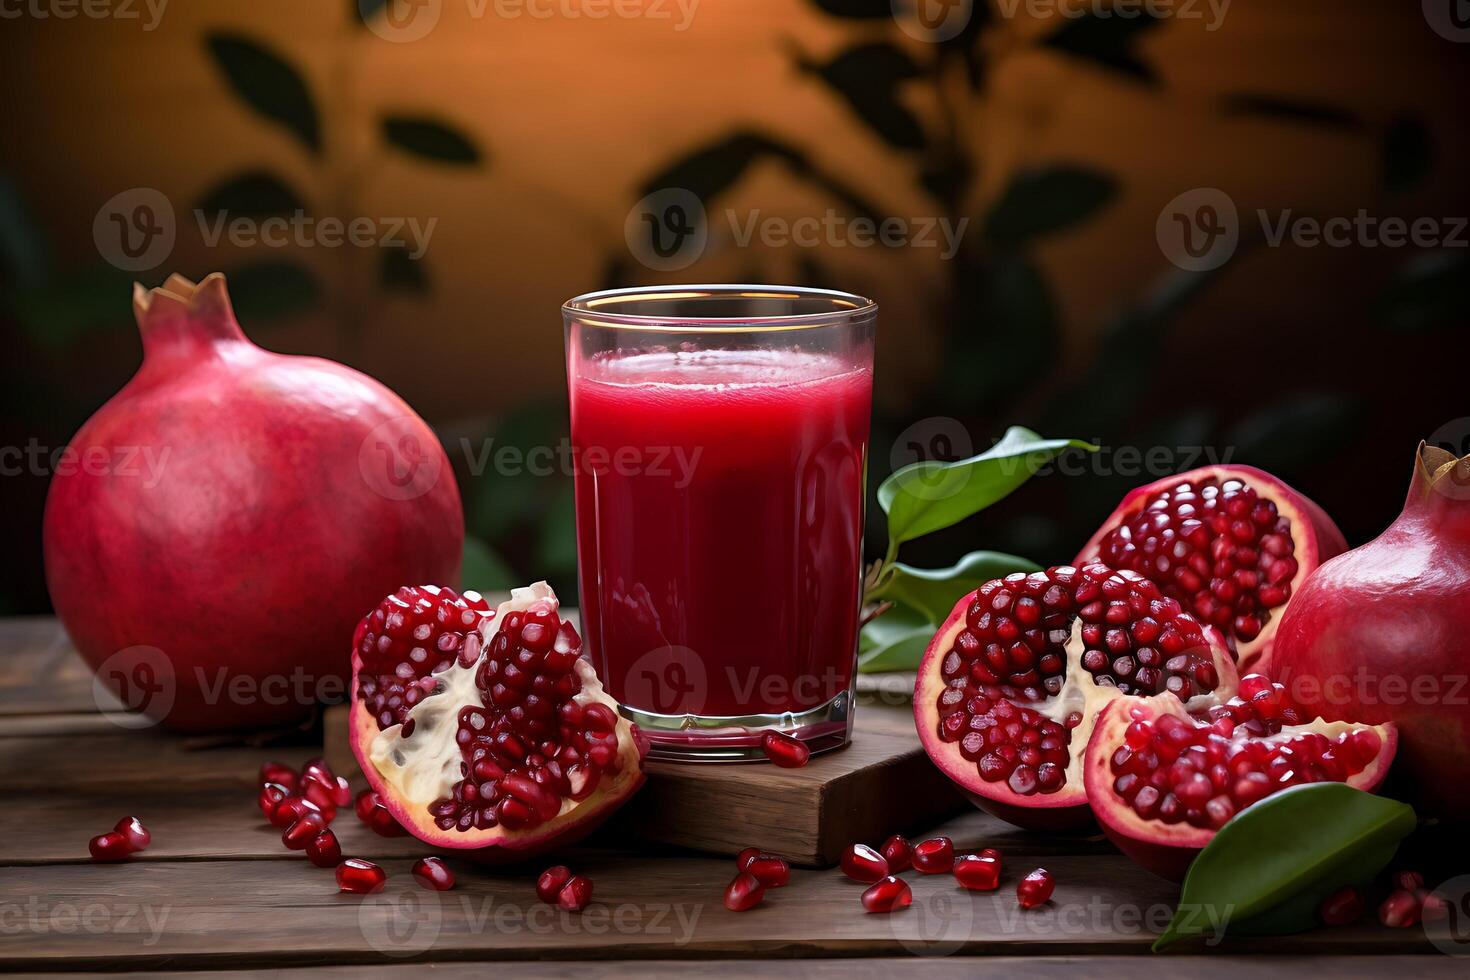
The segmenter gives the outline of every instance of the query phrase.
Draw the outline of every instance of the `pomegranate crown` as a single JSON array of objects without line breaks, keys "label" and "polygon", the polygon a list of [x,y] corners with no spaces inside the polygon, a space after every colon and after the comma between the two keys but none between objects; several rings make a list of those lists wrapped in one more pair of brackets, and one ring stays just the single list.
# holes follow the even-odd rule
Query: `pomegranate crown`
[{"label": "pomegranate crown", "polygon": [[235,318],[223,273],[212,273],[197,284],[178,273],[171,275],[162,286],[147,289],[135,281],[133,295],[134,314],[148,354],[162,348],[194,343],[245,339]]},{"label": "pomegranate crown", "polygon": [[1465,520],[1468,515],[1460,503],[1470,499],[1470,455],[1459,457],[1441,447],[1421,441],[1416,457],[1415,470],[1405,511],[1416,511],[1427,508],[1446,515],[1452,513],[1457,523]]}]

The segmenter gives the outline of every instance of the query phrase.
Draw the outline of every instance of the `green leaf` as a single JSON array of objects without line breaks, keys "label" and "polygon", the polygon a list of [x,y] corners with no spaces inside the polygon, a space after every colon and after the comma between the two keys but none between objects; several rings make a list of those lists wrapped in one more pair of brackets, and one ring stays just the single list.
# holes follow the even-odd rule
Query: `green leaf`
[{"label": "green leaf", "polygon": [[283,125],[291,131],[314,153],[321,149],[318,112],[307,86],[300,74],[280,57],[248,38],[227,32],[217,32],[207,35],[206,43],[212,55],[237,95],[262,115]]},{"label": "green leaf", "polygon": [[1022,171],[1015,176],[987,214],[984,226],[986,237],[995,245],[1014,246],[1036,236],[1056,231],[1080,223],[1104,206],[1117,194],[1117,182],[1111,177],[1096,170],[1070,165],[1056,165],[1047,168]]},{"label": "green leaf", "polygon": [[890,540],[894,545],[946,528],[998,502],[1027,481],[1040,467],[1071,447],[1095,452],[1098,447],[1076,439],[1045,439],[1024,427],[1014,426],[993,447],[971,458],[950,463],[923,461],[906,466],[885,479],[878,489],[878,501],[888,518]]},{"label": "green leaf", "polygon": [[951,567],[940,569],[923,569],[896,562],[892,565],[892,577],[884,586],[878,596],[900,602],[923,614],[931,625],[936,626],[944,621],[960,598],[987,581],[1016,572],[1031,572],[1040,570],[1040,566],[1024,558],[994,551],[975,551],[966,555]]},{"label": "green leaf", "polygon": [[133,277],[128,273],[106,264],[98,263],[68,272],[38,286],[14,289],[6,305],[35,345],[53,349],[62,348],[94,330],[112,328],[127,330],[131,315],[127,303]]},{"label": "green leaf", "polygon": [[896,605],[885,613],[864,626],[860,634],[858,668],[863,673],[916,670],[935,629],[924,614],[901,605]]},{"label": "green leaf", "polygon": [[516,586],[516,576],[506,561],[488,545],[478,538],[467,536],[465,540],[460,584],[461,590],[471,590],[486,593],[508,590]]},{"label": "green leaf", "polygon": [[901,149],[917,149],[925,144],[924,134],[918,119],[897,98],[900,83],[920,76],[921,69],[902,49],[890,44],[878,42],[862,44],[839,53],[831,62],[820,66],[801,61],[802,67],[814,72],[846,100],[852,110],[887,143]]},{"label": "green leaf", "polygon": [[481,153],[469,137],[448,126],[431,119],[394,116],[385,118],[382,124],[385,139],[391,144],[412,155],[446,164],[468,166],[481,162]]},{"label": "green leaf", "polygon": [[1272,910],[1284,909],[1292,913],[1274,926],[1285,929],[1300,918],[1301,896],[1322,893],[1375,874],[1391,857],[1398,842],[1416,827],[1415,811],[1405,804],[1358,790],[1341,783],[1318,783],[1285,790],[1258,803],[1228,822],[1196,857],[1185,880],[1175,917],[1153,946],[1155,951],[1214,928],[1219,936],[1237,922],[1269,923]]}]

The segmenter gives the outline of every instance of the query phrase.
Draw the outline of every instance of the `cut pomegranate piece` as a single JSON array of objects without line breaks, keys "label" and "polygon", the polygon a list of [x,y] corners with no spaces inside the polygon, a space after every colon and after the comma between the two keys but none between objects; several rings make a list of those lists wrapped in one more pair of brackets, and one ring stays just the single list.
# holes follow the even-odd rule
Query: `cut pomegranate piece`
[{"label": "cut pomegranate piece", "polygon": [[1151,581],[1203,623],[1217,627],[1228,637],[1242,668],[1265,669],[1282,608],[1311,571],[1347,548],[1343,535],[1320,507],[1275,477],[1251,466],[1211,466],[1160,480],[1130,492],[1076,559],[1080,563],[1097,559],[1112,568],[1132,571]]},{"label": "cut pomegranate piece", "polygon": [[861,900],[864,909],[869,913],[887,913],[912,905],[912,892],[910,886],[900,878],[891,875],[882,878],[874,883],[862,893]]},{"label": "cut pomegranate piece", "polygon": [[1092,823],[1081,773],[1082,754],[1101,706],[1127,693],[1175,692],[1187,698],[1214,692],[1233,693],[1237,679],[1233,660],[1216,632],[1202,626],[1143,577],[1093,563],[1079,569],[1066,566],[993,580],[961,599],[931,642],[919,668],[914,701],[916,724],[927,753],[977,804],[1011,822],[1030,829],[1077,830]]},{"label": "cut pomegranate piece", "polygon": [[723,901],[726,908],[732,911],[741,912],[753,908],[763,900],[765,886],[753,875],[747,872],[740,872],[732,880],[725,891]]},{"label": "cut pomegranate piece", "polygon": [[[352,747],[380,803],[414,836],[437,847],[474,851],[485,860],[518,860],[567,844],[589,832],[642,784],[641,763],[647,744],[606,695],[589,662],[581,657],[581,641],[572,624],[559,618],[556,596],[544,582],[514,592],[493,614],[473,609],[478,621],[448,663],[431,665],[420,675],[411,651],[396,640],[397,619],[382,607],[370,617],[370,633],[380,611],[391,643],[374,642],[371,666],[364,662],[361,642],[354,654],[354,697],[350,724]],[[387,673],[418,685],[405,691],[403,723],[381,727],[382,711],[391,709],[391,696],[379,703]],[[445,608],[420,595],[402,614],[417,629]],[[410,658],[390,667],[386,657],[394,650]],[[421,600],[427,607],[411,616]],[[470,610],[460,610],[461,625]]]},{"label": "cut pomegranate piece", "polygon": [[914,868],[924,874],[948,873],[953,868],[955,853],[951,839],[942,836],[923,841],[913,847],[911,859]]},{"label": "cut pomegranate piece", "polygon": [[114,831],[123,835],[127,840],[132,851],[140,851],[148,847],[151,842],[151,835],[137,817],[125,817],[120,819],[114,827]]},{"label": "cut pomegranate piece", "polygon": [[890,870],[886,859],[878,852],[866,844],[854,844],[841,856],[840,865],[843,873],[854,880],[867,883],[875,882],[889,874]]},{"label": "cut pomegranate piece", "polygon": [[777,766],[785,768],[799,768],[805,766],[809,760],[811,753],[809,747],[801,741],[793,737],[777,731],[766,731],[762,737],[762,749],[767,758]]},{"label": "cut pomegranate piece", "polygon": [[1393,928],[1406,928],[1414,926],[1420,921],[1421,901],[1415,893],[1404,889],[1396,889],[1387,896],[1379,907],[1378,914],[1379,921],[1384,925]]},{"label": "cut pomegranate piece", "polygon": [[555,904],[559,893],[571,876],[571,872],[566,866],[558,865],[545,870],[539,877],[537,887],[538,898],[542,901],[549,904]]},{"label": "cut pomegranate piece", "polygon": [[103,862],[113,862],[122,860],[132,854],[133,850],[126,836],[116,831],[112,831],[92,838],[89,843],[89,851],[94,861]]},{"label": "cut pomegranate piece", "polygon": [[1323,924],[1330,926],[1338,926],[1350,924],[1360,919],[1363,911],[1362,895],[1357,888],[1346,886],[1328,896],[1319,907],[1319,917]]},{"label": "cut pomegranate piece", "polygon": [[911,865],[912,846],[908,840],[900,835],[893,835],[886,839],[880,848],[880,852],[886,860],[889,871],[896,874],[908,869]]},{"label": "cut pomegranate piece", "polygon": [[1382,780],[1394,755],[1397,735],[1392,725],[1374,726],[1316,720],[1306,723],[1282,686],[1258,674],[1241,679],[1239,696],[1191,714],[1173,694],[1113,701],[1100,717],[1086,752],[1085,786],[1100,825],[1117,846],[1143,866],[1165,877],[1181,878],[1195,855],[1233,815],[1283,788],[1315,782],[1338,781],[1370,792]]},{"label": "cut pomegranate piece", "polygon": [[437,688],[437,679],[433,676],[450,668],[462,652],[466,638],[491,614],[490,606],[477,592],[457,593],[451,589],[432,585],[400,588],[359,624],[354,639],[355,658],[362,665],[357,668],[357,697],[381,729],[403,723],[410,709]]},{"label": "cut pomegranate piece", "polygon": [[954,863],[953,872],[956,879],[966,889],[978,891],[991,891],[998,887],[1001,870],[1000,859],[991,856],[971,855],[962,855]]},{"label": "cut pomegranate piece", "polygon": [[1031,909],[1046,903],[1052,896],[1055,885],[1053,877],[1048,870],[1038,868],[1027,874],[1017,885],[1018,902],[1023,909]]},{"label": "cut pomegranate piece", "polygon": [[411,872],[415,879],[425,888],[441,891],[451,889],[455,883],[454,875],[441,858],[434,856],[419,859],[413,866]]},{"label": "cut pomegranate piece", "polygon": [[567,911],[580,911],[586,907],[591,900],[593,889],[593,883],[586,877],[579,875],[573,875],[568,879],[559,892],[557,898],[558,907]]},{"label": "cut pomegranate piece", "polygon": [[337,865],[336,878],[340,891],[359,894],[370,894],[382,889],[388,877],[381,867],[369,861],[352,857]]},{"label": "cut pomegranate piece", "polygon": [[333,831],[325,829],[312,838],[307,844],[305,849],[310,862],[319,867],[334,867],[343,859],[340,845]]},{"label": "cut pomegranate piece", "polygon": [[784,860],[776,856],[763,854],[748,863],[744,870],[754,876],[766,887],[783,887],[789,882],[790,874],[789,864]]}]

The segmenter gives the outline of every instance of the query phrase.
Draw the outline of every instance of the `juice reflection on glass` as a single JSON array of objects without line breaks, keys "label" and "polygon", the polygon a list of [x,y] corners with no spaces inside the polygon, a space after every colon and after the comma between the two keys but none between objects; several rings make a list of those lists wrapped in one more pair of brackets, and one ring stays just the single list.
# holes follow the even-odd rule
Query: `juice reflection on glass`
[{"label": "juice reflection on glass", "polygon": [[666,291],[618,291],[578,298],[566,306],[572,437],[577,456],[576,495],[580,569],[580,601],[586,643],[608,688],[664,755],[712,759],[759,757],[759,734],[768,727],[788,731],[819,749],[842,744],[850,733],[860,591],[864,488],[872,386],[873,303],[842,293],[769,287],[689,287]]}]

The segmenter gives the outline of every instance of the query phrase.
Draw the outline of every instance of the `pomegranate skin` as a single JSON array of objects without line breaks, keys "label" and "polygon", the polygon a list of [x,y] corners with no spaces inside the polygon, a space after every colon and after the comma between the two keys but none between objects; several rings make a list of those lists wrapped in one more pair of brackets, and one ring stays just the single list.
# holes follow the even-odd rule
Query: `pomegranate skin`
[{"label": "pomegranate skin", "polygon": [[1321,566],[1289,605],[1278,632],[1271,670],[1303,707],[1330,719],[1353,718],[1374,723],[1395,722],[1401,735],[1396,767],[1419,814],[1463,822],[1470,813],[1470,687],[1464,680],[1470,673],[1470,505],[1470,456],[1458,460],[1447,451],[1420,443],[1404,511],[1380,537]]},{"label": "pomegranate skin", "polygon": [[[43,529],[46,575],[53,606],[83,658],[126,703],[180,731],[231,730],[293,723],[309,715],[317,698],[343,696],[353,629],[364,612],[403,581],[458,581],[464,520],[454,476],[436,437],[402,400],[376,381],[333,361],[268,353],[245,338],[232,313],[223,275],[213,274],[197,286],[177,275],[155,291],[135,287],[134,305],[144,345],[144,363],[127,385],[86,422],[69,445],[79,459],[106,458],[116,465],[59,471],[50,484]],[[157,676],[162,663],[168,689],[141,700],[120,686],[129,678]],[[387,468],[392,447],[411,451],[420,471],[398,486]]]}]

